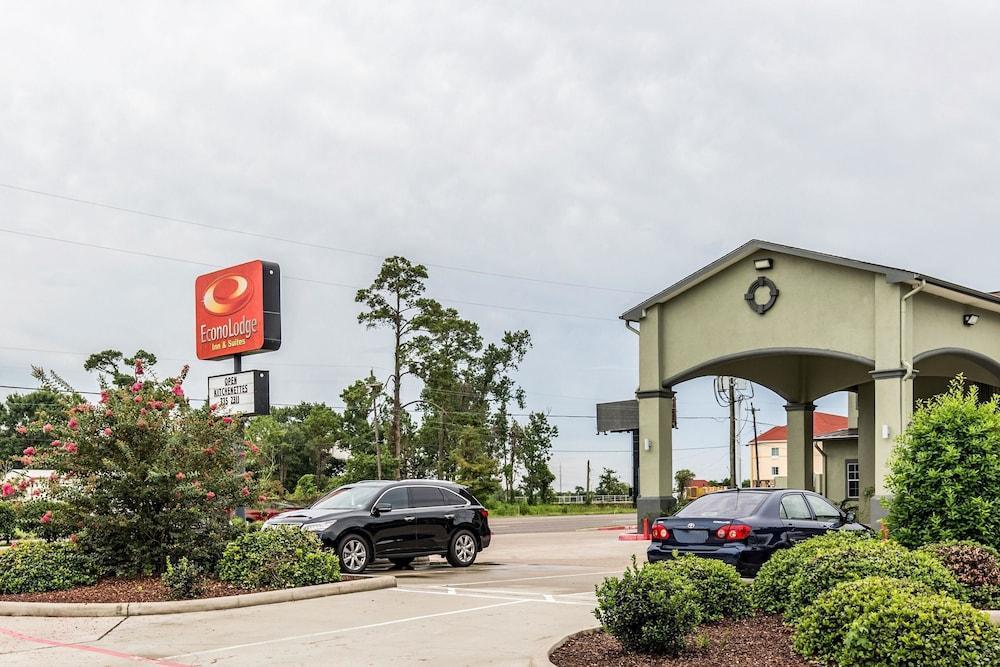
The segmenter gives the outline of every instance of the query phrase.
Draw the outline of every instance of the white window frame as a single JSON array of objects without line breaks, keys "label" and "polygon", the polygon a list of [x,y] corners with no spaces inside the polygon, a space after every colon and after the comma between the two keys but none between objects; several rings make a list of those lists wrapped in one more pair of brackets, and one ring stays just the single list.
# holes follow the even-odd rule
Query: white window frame
[{"label": "white window frame", "polygon": [[[855,500],[860,498],[860,485],[861,481],[860,470],[860,465],[858,459],[849,459],[845,461],[845,498]],[[851,486],[853,482],[857,485],[857,495],[851,495]],[[854,475],[852,478],[852,466],[854,469]]]},{"label": "white window frame", "polygon": [[779,457],[780,455],[780,448],[778,447],[771,447],[771,456],[774,457]]},{"label": "white window frame", "polygon": [[777,466],[772,466],[771,468],[771,472],[772,476],[780,476],[780,468]]}]

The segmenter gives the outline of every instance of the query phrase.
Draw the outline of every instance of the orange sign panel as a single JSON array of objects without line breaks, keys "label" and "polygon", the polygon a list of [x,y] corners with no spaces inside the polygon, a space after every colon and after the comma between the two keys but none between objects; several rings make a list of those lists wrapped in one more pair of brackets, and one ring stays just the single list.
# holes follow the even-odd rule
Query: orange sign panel
[{"label": "orange sign panel", "polygon": [[215,359],[279,349],[280,345],[280,272],[277,264],[257,260],[198,276],[195,282],[195,330],[197,355],[200,360]]}]

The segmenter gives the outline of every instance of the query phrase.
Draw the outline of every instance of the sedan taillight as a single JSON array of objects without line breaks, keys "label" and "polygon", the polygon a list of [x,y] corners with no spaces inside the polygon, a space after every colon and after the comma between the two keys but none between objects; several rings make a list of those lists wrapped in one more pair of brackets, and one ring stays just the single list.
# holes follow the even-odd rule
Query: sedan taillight
[{"label": "sedan taillight", "polygon": [[651,532],[652,534],[652,539],[659,540],[666,540],[669,538],[670,534],[667,528],[662,524],[656,523],[653,527]]},{"label": "sedan taillight", "polygon": [[721,527],[716,532],[716,536],[720,539],[731,541],[740,541],[748,538],[752,532],[752,528],[746,524],[733,524]]}]

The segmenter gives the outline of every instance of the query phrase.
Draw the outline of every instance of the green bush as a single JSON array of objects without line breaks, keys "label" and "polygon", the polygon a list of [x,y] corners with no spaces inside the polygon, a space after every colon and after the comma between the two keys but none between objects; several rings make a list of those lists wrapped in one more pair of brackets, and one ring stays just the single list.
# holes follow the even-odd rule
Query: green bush
[{"label": "green bush", "polygon": [[912,580],[923,584],[935,592],[957,596],[961,596],[961,589],[951,573],[933,557],[926,553],[911,551],[895,543],[872,540],[846,545],[834,550],[817,554],[793,577],[788,593],[789,600],[785,612],[786,619],[793,620],[822,593],[831,589],[839,583],[877,576]]},{"label": "green bush", "polygon": [[680,653],[685,648],[685,637],[701,620],[699,595],[695,587],[676,571],[661,566],[645,564],[640,570],[633,556],[632,568],[626,570],[621,578],[607,578],[596,590],[598,606],[594,613],[607,632],[617,639],[625,650],[672,656]]},{"label": "green bush", "polygon": [[886,520],[893,538],[911,548],[942,540],[967,539],[1000,548],[1000,474],[1000,397],[980,404],[976,386],[965,387],[960,375],[946,393],[919,404],[907,429],[901,436],[892,456],[887,484],[893,495]]},{"label": "green bush", "polygon": [[33,593],[67,589],[79,586],[92,584],[97,581],[97,570],[92,560],[83,554],[77,546],[68,542],[22,542],[0,553],[0,594]]},{"label": "green bush", "polygon": [[[67,503],[51,500],[41,499],[22,500],[16,504],[17,516],[17,528],[27,534],[33,534],[39,538],[51,541],[65,539],[79,530],[79,521],[72,507]],[[47,514],[48,520],[42,520]]]},{"label": "green bush", "polygon": [[974,667],[995,666],[1000,664],[1000,631],[993,627],[986,616],[969,605],[945,596],[932,595],[913,597],[899,596],[888,599],[886,603],[856,619],[847,631],[838,661],[842,667],[867,667],[878,664],[888,667],[918,665],[922,667]]},{"label": "green bush", "polygon": [[246,589],[288,588],[340,581],[339,563],[336,555],[323,549],[320,541],[314,534],[303,531],[295,527],[277,527],[277,528],[245,533],[227,545],[219,564],[219,576],[221,580]]},{"label": "green bush", "polygon": [[787,605],[789,585],[794,577],[810,559],[819,553],[831,550],[870,537],[865,533],[842,531],[834,531],[800,542],[791,548],[777,551],[770,558],[759,570],[754,580],[751,593],[752,604],[757,610],[767,613],[782,613]]},{"label": "green bush", "polygon": [[971,541],[948,541],[925,546],[920,550],[931,554],[949,570],[964,590],[963,598],[980,609],[1000,609],[1000,552],[990,547]]},{"label": "green bush", "polygon": [[678,574],[692,584],[699,594],[702,622],[713,622],[728,618],[743,618],[749,615],[751,609],[750,594],[751,586],[742,581],[735,567],[719,561],[687,555],[679,558],[661,563],[658,565]]},{"label": "green bush", "polygon": [[14,505],[8,502],[0,501],[0,540],[9,542],[13,539],[17,526],[17,513]]},{"label": "green bush", "polygon": [[835,662],[843,646],[845,636],[854,620],[887,604],[890,599],[900,598],[907,599],[913,596],[934,593],[925,585],[917,582],[883,577],[869,577],[860,580],[844,582],[821,594],[807,607],[796,621],[794,648],[802,655],[825,662]]},{"label": "green bush", "polygon": [[196,565],[189,562],[187,558],[182,557],[175,566],[168,557],[166,564],[166,568],[160,579],[163,584],[169,591],[171,599],[176,600],[190,599],[200,597],[204,589],[204,571]]}]

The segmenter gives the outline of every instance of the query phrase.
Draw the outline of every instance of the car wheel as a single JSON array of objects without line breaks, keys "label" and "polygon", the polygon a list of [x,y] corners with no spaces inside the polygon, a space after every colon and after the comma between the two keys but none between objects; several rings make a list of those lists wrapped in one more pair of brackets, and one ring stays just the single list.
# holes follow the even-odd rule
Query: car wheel
[{"label": "car wheel", "polygon": [[407,567],[413,562],[414,558],[412,557],[406,557],[404,558],[391,558],[390,560],[396,568],[400,568]]},{"label": "car wheel", "polygon": [[477,546],[475,538],[471,532],[463,529],[456,532],[453,536],[451,540],[447,557],[448,563],[454,567],[467,567],[471,565],[475,562],[477,555]]},{"label": "car wheel", "polygon": [[337,550],[337,554],[340,561],[340,567],[343,572],[350,574],[359,574],[365,570],[371,558],[370,551],[367,541],[361,536],[352,534],[345,537],[339,544]]}]

